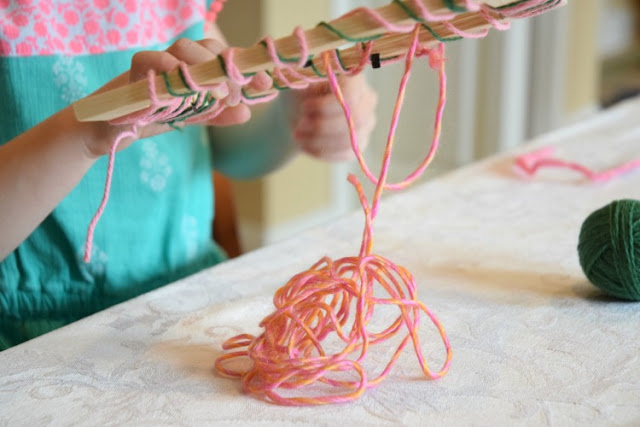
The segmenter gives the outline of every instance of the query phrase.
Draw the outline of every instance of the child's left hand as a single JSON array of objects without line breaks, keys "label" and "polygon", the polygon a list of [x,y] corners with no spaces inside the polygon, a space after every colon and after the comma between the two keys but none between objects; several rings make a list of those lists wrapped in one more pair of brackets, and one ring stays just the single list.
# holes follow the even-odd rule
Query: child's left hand
[{"label": "child's left hand", "polygon": [[[311,86],[307,89],[293,92],[292,125],[293,138],[303,151],[317,158],[330,161],[341,161],[353,158],[349,132],[342,108],[331,91],[328,83],[319,83]],[[377,103],[377,95],[367,82],[363,74],[352,77],[338,78],[345,99],[351,109],[360,148],[364,149],[368,144],[376,122],[375,115],[375,110]]]}]

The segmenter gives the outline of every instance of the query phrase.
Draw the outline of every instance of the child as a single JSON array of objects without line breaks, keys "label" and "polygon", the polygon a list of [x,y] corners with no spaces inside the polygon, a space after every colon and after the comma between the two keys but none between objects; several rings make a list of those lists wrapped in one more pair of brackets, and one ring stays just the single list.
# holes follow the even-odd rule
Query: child
[{"label": "child", "polygon": [[[205,35],[204,19],[211,0],[174,0],[162,3],[145,0],[26,0],[16,1],[0,0],[0,89],[3,95],[0,113],[0,349],[4,349],[225,260],[225,254],[210,240],[213,203],[210,155],[220,147],[232,151],[234,140],[208,140],[202,128],[192,126],[175,133],[166,125],[151,124],[121,144],[112,185],[110,202],[97,228],[90,264],[82,261],[86,227],[100,201],[105,179],[106,157],[113,140],[124,128],[104,123],[77,123],[69,105],[119,74],[102,89],[145,78],[148,70],[171,71],[180,61],[192,64],[213,59],[223,48],[215,26]],[[325,87],[318,86],[294,95],[301,108],[292,123],[292,135],[303,151],[328,160],[344,158],[349,151],[348,135],[339,107]],[[361,77],[343,81],[347,97],[351,99],[362,140],[366,141],[372,129],[375,95]],[[238,143],[252,168],[239,174],[249,175],[268,172],[278,161],[260,165],[261,151],[275,142],[267,137],[253,147]],[[221,127],[248,122],[251,112],[245,105],[232,105],[207,125]],[[233,170],[214,158],[215,167],[233,175]],[[252,83],[262,88],[271,83],[262,76]],[[238,89],[229,83],[229,92]]]}]

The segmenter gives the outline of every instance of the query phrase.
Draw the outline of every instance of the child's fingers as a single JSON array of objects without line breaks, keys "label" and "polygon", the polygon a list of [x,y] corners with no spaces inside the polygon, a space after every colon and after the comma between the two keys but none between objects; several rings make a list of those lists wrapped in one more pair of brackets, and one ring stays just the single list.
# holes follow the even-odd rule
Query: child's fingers
[{"label": "child's fingers", "polygon": [[240,124],[247,122],[251,116],[251,112],[249,107],[243,104],[237,104],[239,105],[227,107],[215,118],[207,122],[208,125],[217,126],[221,127],[230,126]]},{"label": "child's fingers", "polygon": [[[132,61],[129,77],[132,82],[145,79],[150,69],[158,73],[174,71],[182,63],[192,65],[215,59],[224,49],[224,45],[219,41],[211,39],[206,39],[195,41],[184,38],[178,40],[165,51],[146,51],[135,54]],[[220,85],[219,93],[213,89],[212,94],[219,99],[225,98],[225,103],[229,106],[217,116],[206,124],[217,126],[229,126],[243,123],[249,120],[251,115],[250,109],[246,105],[238,104],[241,98],[240,94],[241,88],[233,82],[228,82]],[[261,72],[254,77],[249,85],[255,90],[262,91],[269,89],[272,85],[272,80],[267,73]],[[155,134],[166,130],[164,126],[152,126],[146,133]]]},{"label": "child's fingers", "polygon": [[[296,141],[302,145],[309,145],[318,144],[317,141],[331,140],[332,142],[326,147],[337,149],[343,147],[350,147],[349,131],[343,117],[332,117],[319,120],[313,118],[303,119],[293,131],[293,136]],[[359,118],[360,122],[356,124],[355,128],[357,135],[361,136],[369,136],[375,127],[376,121],[373,116]],[[363,149],[368,143],[368,138],[361,138],[359,142]]]},{"label": "child's fingers", "polygon": [[[153,70],[157,73],[168,72],[175,70],[182,63],[191,65],[215,59],[220,52],[224,49],[224,45],[219,41],[211,39],[204,39],[197,42],[186,38],[180,38],[165,51],[148,51],[138,52],[133,56],[129,75],[131,83],[146,78],[149,70]],[[225,85],[220,85],[220,90],[218,94],[214,89],[213,94],[216,98],[222,98],[228,95],[228,91]]]},{"label": "child's fingers", "polygon": [[196,42],[210,51],[216,56],[220,54],[225,48],[225,45],[221,42],[217,40],[208,38],[207,39],[203,39]]},{"label": "child's fingers", "polygon": [[143,51],[135,54],[132,59],[129,76],[130,82],[134,82],[145,79],[149,70],[153,70],[157,73],[168,72],[178,67],[181,61],[170,53],[165,51]]},{"label": "child's fingers", "polygon": [[[341,86],[343,94],[348,104],[352,107],[352,111],[357,110],[367,111],[367,113],[373,113],[378,102],[378,98],[376,92],[363,80],[358,80],[360,76],[344,78],[341,82]],[[342,107],[335,97],[330,92],[326,93],[320,88],[315,88],[305,94],[301,104],[301,112],[307,115],[322,115],[343,114]]]},{"label": "child's fingers", "polygon": [[[198,41],[183,38],[178,40],[166,50],[180,61],[188,65],[191,65],[213,60],[223,51],[224,45],[219,41],[211,39],[205,39]],[[213,96],[219,99],[228,96],[229,90],[226,84],[221,84],[211,91]]]},{"label": "child's fingers", "polygon": [[[348,133],[343,127],[333,130],[327,130],[317,133],[310,134],[302,132],[296,133],[294,136],[296,142],[301,149],[308,154],[317,158],[329,161],[341,161],[353,158],[353,154]],[[356,131],[358,145],[362,151],[369,143],[371,134],[375,125],[375,120],[368,120],[359,127]]]},{"label": "child's fingers", "polygon": [[[241,101],[242,89],[239,85],[231,81],[227,81],[228,93],[225,95],[220,96],[215,93],[213,93],[216,98],[226,98],[225,103],[230,106],[236,106]],[[260,92],[265,91],[271,88],[273,82],[271,77],[265,72],[261,71],[254,76],[248,86],[255,90]],[[217,40],[213,39],[204,39],[197,42],[199,44],[203,46],[213,53],[215,58],[226,48],[223,44]]]},{"label": "child's fingers", "polygon": [[203,62],[215,59],[219,53],[223,50],[223,45],[219,42],[209,39],[197,42],[186,38],[179,39],[165,51],[169,53],[179,60],[189,65],[197,64]]},{"label": "child's fingers", "polygon": [[[299,95],[305,98],[314,97],[319,97],[330,96],[333,100],[335,98],[332,94],[331,85],[326,81],[310,84],[309,87],[299,92]],[[344,93],[348,93],[354,88],[358,89],[362,84],[365,81],[362,75],[351,76],[337,75],[338,84]]]}]

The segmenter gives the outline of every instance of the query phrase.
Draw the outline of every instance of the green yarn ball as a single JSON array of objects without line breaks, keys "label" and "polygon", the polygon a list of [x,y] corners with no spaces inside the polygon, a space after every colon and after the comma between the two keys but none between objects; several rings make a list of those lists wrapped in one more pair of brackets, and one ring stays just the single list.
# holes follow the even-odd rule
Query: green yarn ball
[{"label": "green yarn ball", "polygon": [[584,272],[589,280],[596,286],[609,295],[625,300],[640,301],[640,201],[634,200],[618,200],[592,213],[584,222],[580,232],[578,248],[580,263]]}]

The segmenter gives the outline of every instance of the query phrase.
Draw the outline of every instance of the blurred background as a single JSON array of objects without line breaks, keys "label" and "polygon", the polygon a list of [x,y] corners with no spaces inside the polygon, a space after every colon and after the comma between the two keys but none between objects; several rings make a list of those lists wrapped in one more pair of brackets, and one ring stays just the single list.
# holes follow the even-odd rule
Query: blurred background
[{"label": "blurred background", "polygon": [[[486,39],[461,41],[447,44],[449,89],[441,148],[425,179],[429,179],[487,156],[510,149],[539,135],[584,119],[640,92],[640,0],[570,0],[568,6],[532,19],[515,22],[507,33],[493,31]],[[358,171],[356,163],[330,165],[302,156],[280,170],[260,180],[232,182],[241,249],[247,251],[290,237],[309,227],[329,221],[358,209],[356,194],[346,180],[347,173]],[[267,34],[277,37],[289,34],[297,24],[309,29],[320,21],[334,18],[358,6],[376,7],[386,4],[388,0],[236,0],[229,2],[219,20],[221,28],[233,46],[249,46]],[[437,93],[437,79],[424,60],[416,65],[401,121],[390,174],[392,182],[404,178],[425,154],[429,144]],[[402,70],[401,64],[367,71],[370,82],[379,93],[378,126],[366,156],[375,172],[381,159],[390,117]]]}]

